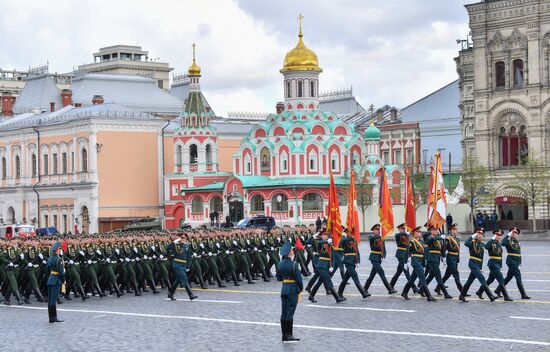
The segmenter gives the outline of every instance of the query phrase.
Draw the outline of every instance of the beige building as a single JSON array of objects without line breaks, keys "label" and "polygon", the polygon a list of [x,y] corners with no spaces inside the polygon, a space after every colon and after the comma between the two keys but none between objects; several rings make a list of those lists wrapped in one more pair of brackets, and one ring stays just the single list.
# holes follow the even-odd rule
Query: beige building
[{"label": "beige building", "polygon": [[[550,0],[494,0],[465,5],[468,12],[471,35],[462,44],[462,48],[456,60],[459,77],[462,142],[463,153],[475,154],[483,165],[487,165],[498,181],[496,202],[498,218],[516,221],[531,219],[534,214],[527,206],[523,195],[502,186],[512,178],[512,171],[523,163],[529,155],[543,158],[547,167],[550,162]],[[548,204],[544,203],[536,207],[536,219],[549,219]],[[527,227],[531,222],[525,221],[517,225]]]}]

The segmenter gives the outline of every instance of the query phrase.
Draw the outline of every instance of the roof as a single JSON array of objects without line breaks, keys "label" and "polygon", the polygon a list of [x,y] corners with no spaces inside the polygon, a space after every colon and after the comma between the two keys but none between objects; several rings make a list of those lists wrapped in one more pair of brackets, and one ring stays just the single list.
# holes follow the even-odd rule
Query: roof
[{"label": "roof", "polygon": [[124,105],[137,111],[151,113],[155,113],[177,115],[183,110],[183,105],[181,101],[157,86],[156,80],[140,76],[91,73],[79,78],[74,78],[72,82],[73,98],[73,102],[80,103],[84,106],[92,105],[92,99],[94,95],[102,95],[106,103],[114,103]]},{"label": "roof", "polygon": [[[235,175],[242,183],[244,188],[265,187],[299,186],[297,187],[310,186],[328,186],[330,182],[329,178],[325,177],[286,177],[272,178],[265,176],[245,176]],[[349,184],[349,179],[342,177],[334,177],[335,184],[343,186]]]},{"label": "roof", "polygon": [[190,114],[188,115],[193,114],[200,115],[206,113],[206,110],[203,103],[202,97],[202,93],[199,91],[190,91],[185,106],[185,113]]},{"label": "roof", "polygon": [[[189,87],[190,83],[189,80],[182,80],[184,81],[172,84],[170,89],[169,94],[178,99],[184,104],[188,98],[189,94]],[[210,108],[210,112],[215,115],[210,105],[202,93],[201,95],[201,99],[203,106]]]},{"label": "roof", "polygon": [[38,108],[39,111],[50,111],[50,103],[53,102],[56,108],[60,108],[62,104],[60,93],[51,75],[47,74],[43,74],[37,76],[29,77],[26,82],[24,87],[16,101],[12,111],[16,114],[26,113]]}]

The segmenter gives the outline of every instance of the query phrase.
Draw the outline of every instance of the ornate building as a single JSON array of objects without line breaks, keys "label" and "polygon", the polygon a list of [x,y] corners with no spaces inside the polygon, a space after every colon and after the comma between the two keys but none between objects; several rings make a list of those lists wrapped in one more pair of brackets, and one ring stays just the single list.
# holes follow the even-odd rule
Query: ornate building
[{"label": "ornate building", "polygon": [[[374,183],[383,163],[380,157],[380,130],[373,125],[366,129],[364,136],[356,131],[354,125],[341,120],[336,114],[319,110],[319,75],[322,71],[316,54],[304,44],[302,31],[300,27],[297,45],[285,55],[282,69],[285,103],[277,105],[277,113],[268,115],[264,121],[254,125],[233,156],[233,172],[229,174],[217,171],[217,134],[211,123],[211,113],[205,107],[199,84],[200,70],[193,57],[193,63],[189,69],[190,93],[185,110],[181,115],[181,127],[177,129],[174,138],[174,172],[165,177],[165,207],[166,227],[179,227],[184,220],[194,226],[208,221],[210,212],[217,211],[223,219],[228,215],[234,223],[243,218],[261,214],[274,216],[280,224],[310,223],[327,214],[329,174],[333,173],[337,185],[342,187],[340,197],[342,206],[346,205],[347,199],[344,188],[349,184],[349,172],[352,168],[370,182]],[[401,203],[400,184],[404,169],[396,165],[386,165],[395,203]]]},{"label": "ornate building", "polygon": [[[476,154],[482,165],[487,165],[498,181],[497,201],[499,217],[510,217],[514,220],[530,219],[533,215],[527,208],[523,195],[503,186],[512,176],[512,170],[525,162],[529,154],[543,159],[547,167],[550,163],[550,0],[499,0],[495,1],[484,1],[467,5],[472,39],[465,40],[456,60],[459,77],[462,142],[463,153]],[[548,219],[548,204],[539,204],[536,209],[537,219]],[[525,226],[530,226],[528,221]]]}]

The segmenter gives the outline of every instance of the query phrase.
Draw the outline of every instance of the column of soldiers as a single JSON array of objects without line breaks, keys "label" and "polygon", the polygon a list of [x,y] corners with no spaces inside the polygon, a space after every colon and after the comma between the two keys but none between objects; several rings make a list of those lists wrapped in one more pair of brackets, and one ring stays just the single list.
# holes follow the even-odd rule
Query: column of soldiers
[{"label": "column of soldiers", "polygon": [[[281,247],[286,241],[292,245],[294,257],[302,276],[312,276],[305,289],[309,294],[309,300],[314,303],[316,294],[321,285],[339,303],[345,301],[344,292],[351,278],[364,300],[370,296],[369,288],[377,275],[390,294],[397,293],[395,287],[400,276],[404,274],[406,282],[401,294],[407,301],[410,289],[431,301],[436,301],[428,286],[432,278],[438,282],[434,292],[450,299],[445,283],[452,277],[460,294],[459,299],[465,302],[471,285],[476,279],[480,284],[480,289],[476,294],[481,299],[485,293],[491,301],[502,296],[508,301],[512,300],[505,287],[515,277],[522,299],[530,299],[523,286],[519,267],[521,263],[521,250],[518,238],[520,230],[514,227],[504,236],[502,230],[495,230],[490,241],[483,242],[484,230],[478,229],[464,244],[469,250],[468,266],[471,272],[466,283],[462,285],[458,270],[461,245],[456,224],[451,227],[448,237],[429,227],[423,232],[419,226],[407,235],[405,225],[400,224],[396,235],[398,267],[394,276],[388,282],[383,267],[384,259],[388,254],[380,235],[380,225],[373,226],[368,241],[370,249],[369,258],[372,268],[367,281],[362,285],[356,270],[361,260],[357,240],[345,232],[338,244],[334,243],[323,226],[318,232],[315,227],[275,228],[269,233],[259,229],[237,230],[173,230],[78,236],[64,236],[6,240],[0,241],[0,300],[10,305],[13,297],[18,304],[29,303],[33,297],[39,302],[45,302],[47,291],[49,249],[56,240],[64,245],[63,256],[66,286],[57,303],[78,298],[85,300],[91,297],[105,297],[107,293],[119,297],[129,293],[139,296],[145,293],[158,294],[161,289],[167,289],[169,298],[174,299],[177,287],[184,287],[191,299],[197,298],[191,290],[193,285],[200,288],[238,286],[242,283],[254,284],[257,280],[270,281],[278,271]],[[486,250],[489,258],[488,265],[491,275],[486,279],[481,271]],[[505,277],[502,273],[502,257],[505,249],[508,254],[506,261],[508,272]],[[342,280],[336,289],[331,280],[336,273],[340,273]],[[493,294],[488,286],[495,281],[499,284]],[[440,270],[441,261],[446,263],[444,275]]]}]

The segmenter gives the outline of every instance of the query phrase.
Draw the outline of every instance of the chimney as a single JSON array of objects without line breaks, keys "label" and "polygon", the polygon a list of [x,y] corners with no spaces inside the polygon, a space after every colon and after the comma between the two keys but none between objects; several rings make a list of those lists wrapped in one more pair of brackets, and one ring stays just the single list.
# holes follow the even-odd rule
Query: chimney
[{"label": "chimney", "polygon": [[50,112],[54,112],[55,110],[55,102],[50,102]]},{"label": "chimney", "polygon": [[74,104],[73,103],[72,100],[72,90],[70,89],[63,89],[61,93],[62,105],[63,107]]},{"label": "chimney", "polygon": [[376,113],[377,115],[376,120],[378,125],[379,124],[383,124],[384,120],[384,111],[382,109],[378,109]]},{"label": "chimney", "polygon": [[13,106],[15,101],[15,97],[12,97],[11,93],[7,92],[4,92],[1,98],[2,114],[5,117],[9,117],[13,116]]},{"label": "chimney", "polygon": [[104,100],[103,96],[101,95],[94,95],[92,101],[93,105],[102,104],[103,104]]},{"label": "chimney", "polygon": [[80,103],[76,103],[74,104],[75,108],[78,108],[82,106],[82,104]]},{"label": "chimney", "polygon": [[276,113],[279,114],[283,112],[284,110],[284,103],[282,102],[277,102],[276,107]]}]

